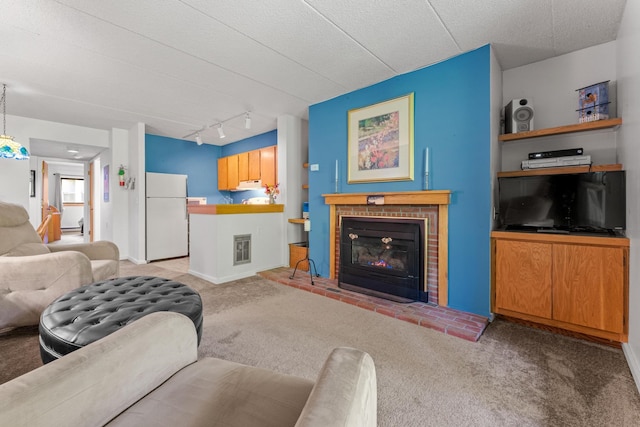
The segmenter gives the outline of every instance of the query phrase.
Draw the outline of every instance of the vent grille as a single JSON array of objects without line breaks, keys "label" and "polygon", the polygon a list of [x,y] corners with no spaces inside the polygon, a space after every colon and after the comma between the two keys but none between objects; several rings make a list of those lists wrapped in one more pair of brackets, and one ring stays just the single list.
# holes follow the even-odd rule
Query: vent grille
[{"label": "vent grille", "polygon": [[233,265],[247,264],[251,262],[251,234],[245,235],[238,235],[234,236],[234,261]]}]

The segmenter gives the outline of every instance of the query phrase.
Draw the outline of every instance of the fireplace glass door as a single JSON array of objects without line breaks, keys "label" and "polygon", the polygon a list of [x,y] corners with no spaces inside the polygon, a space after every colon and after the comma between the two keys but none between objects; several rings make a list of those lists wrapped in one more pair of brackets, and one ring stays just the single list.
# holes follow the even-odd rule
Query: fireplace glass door
[{"label": "fireplace glass door", "polygon": [[412,301],[421,300],[421,285],[424,274],[424,266],[422,250],[424,237],[424,223],[419,220],[400,220],[384,218],[359,218],[349,217],[342,220],[340,255],[339,284],[343,288],[357,291],[368,290],[374,295],[385,297],[393,296]]}]

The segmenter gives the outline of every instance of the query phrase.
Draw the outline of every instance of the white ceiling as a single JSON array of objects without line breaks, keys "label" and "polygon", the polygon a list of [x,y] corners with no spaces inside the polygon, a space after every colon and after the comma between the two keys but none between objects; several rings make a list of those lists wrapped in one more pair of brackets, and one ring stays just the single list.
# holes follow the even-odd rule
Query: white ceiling
[{"label": "white ceiling", "polygon": [[[201,135],[205,143],[222,145],[275,129],[277,117],[286,114],[307,118],[308,106],[432,64],[491,42],[503,70],[516,67],[605,42],[615,40],[626,0],[181,0],[0,0],[0,81],[7,84],[7,114],[104,129],[132,127],[138,121],[146,124],[146,132],[180,139],[206,126]],[[219,139],[214,124],[235,117],[224,123],[225,139]],[[243,112],[251,111],[252,127],[245,130]]]}]

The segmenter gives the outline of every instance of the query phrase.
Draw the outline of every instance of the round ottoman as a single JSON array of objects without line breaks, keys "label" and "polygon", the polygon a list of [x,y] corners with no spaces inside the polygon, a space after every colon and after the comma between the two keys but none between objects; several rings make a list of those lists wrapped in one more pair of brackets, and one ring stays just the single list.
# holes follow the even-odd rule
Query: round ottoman
[{"label": "round ottoman", "polygon": [[163,311],[170,311],[184,314],[192,320],[196,328],[199,343],[201,338],[203,317],[202,312],[202,302],[199,294],[184,284],[163,278],[144,276],[133,276],[105,280],[80,287],[58,298],[45,309],[40,318],[39,329],[41,358],[45,364],[89,344],[152,312]]}]

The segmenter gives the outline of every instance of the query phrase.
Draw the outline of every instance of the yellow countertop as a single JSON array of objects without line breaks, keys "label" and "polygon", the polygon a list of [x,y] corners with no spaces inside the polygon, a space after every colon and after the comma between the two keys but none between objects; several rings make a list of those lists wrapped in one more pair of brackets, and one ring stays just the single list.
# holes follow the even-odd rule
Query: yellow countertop
[{"label": "yellow countertop", "polygon": [[188,210],[189,214],[206,214],[210,215],[233,214],[245,214],[268,213],[278,213],[284,211],[284,205],[280,204],[218,204],[216,205],[189,205]]}]

